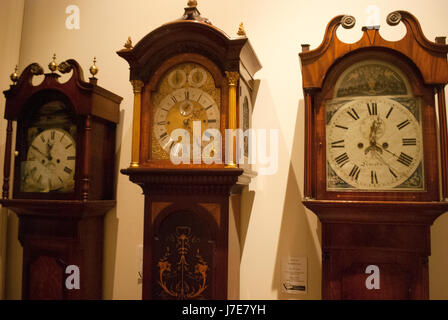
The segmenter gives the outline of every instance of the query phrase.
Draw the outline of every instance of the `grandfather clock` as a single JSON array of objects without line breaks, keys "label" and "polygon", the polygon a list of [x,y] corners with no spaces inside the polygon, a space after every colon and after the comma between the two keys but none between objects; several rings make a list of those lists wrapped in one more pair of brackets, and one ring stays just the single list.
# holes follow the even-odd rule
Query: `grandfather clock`
[{"label": "grandfather clock", "polygon": [[182,18],[166,24],[151,32],[133,47],[130,38],[118,55],[127,60],[130,66],[130,79],[135,93],[133,123],[132,160],[129,168],[121,171],[142,188],[145,196],[143,277],[143,299],[237,299],[239,295],[239,262],[240,256],[238,235],[240,194],[243,185],[248,184],[253,173],[245,161],[247,153],[238,134],[226,134],[226,129],[249,129],[256,87],[253,76],[261,67],[241,25],[237,38],[230,38],[199,13],[196,1],[189,1]]},{"label": "grandfather clock", "polygon": [[336,36],[337,27],[352,28],[356,20],[350,16],[337,16],[328,23],[322,44],[311,52],[308,45],[303,45],[300,55],[305,101],[305,166],[304,205],[318,216],[322,224],[322,295],[324,299],[429,299],[428,258],[430,254],[430,226],[437,217],[448,210],[448,156],[446,110],[444,88],[448,80],[447,46],[444,37],[438,37],[434,43],[426,39],[416,18],[408,12],[396,11],[387,16],[388,25],[405,24],[408,33],[400,40],[393,43],[382,38],[377,27],[363,27],[363,37],[354,44],[342,43]]},{"label": "grandfather clock", "polygon": [[[49,66],[51,73],[46,73],[42,82],[33,86],[33,77],[44,74],[43,68],[34,63],[25,68],[20,77],[15,73],[11,77],[14,83],[9,90],[5,91],[6,100],[5,117],[8,121],[2,198],[0,203],[17,214],[19,218],[19,240],[23,247],[22,299],[102,299],[103,215],[115,205],[114,177],[115,167],[115,139],[116,125],[119,120],[119,105],[122,98],[97,85],[95,74],[99,71],[95,64],[90,69],[93,76],[88,83],[84,81],[81,67],[74,59],[57,64],[54,57]],[[17,121],[15,150],[12,143],[12,122]],[[57,71],[61,73],[72,73],[68,81],[61,83]],[[11,163],[13,158],[13,189],[10,191]]]}]

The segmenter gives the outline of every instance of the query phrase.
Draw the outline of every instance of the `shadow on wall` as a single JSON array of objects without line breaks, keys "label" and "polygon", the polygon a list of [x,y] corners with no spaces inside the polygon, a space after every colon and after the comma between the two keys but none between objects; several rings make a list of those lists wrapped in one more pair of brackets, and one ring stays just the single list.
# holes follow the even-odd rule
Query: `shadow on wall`
[{"label": "shadow on wall", "polygon": [[[105,215],[104,222],[104,240],[103,263],[103,299],[108,300],[113,299],[114,285],[114,280],[116,261],[119,219],[117,217],[117,212],[115,207]],[[120,110],[120,120],[116,132],[115,170],[114,191],[115,199],[117,199],[117,191],[118,179],[120,172],[121,163],[120,165],[122,135],[123,135],[123,126],[125,114],[125,110]]]},{"label": "shadow on wall", "polygon": [[240,228],[238,228],[240,244],[240,260],[243,254],[250,220],[253,206],[255,197],[255,191],[251,191],[248,187],[244,187],[242,191],[241,200]]},{"label": "shadow on wall", "polygon": [[[321,299],[321,224],[314,215],[308,216],[305,207],[301,204],[302,199],[298,176],[297,174],[303,170],[303,146],[304,140],[303,131],[303,112],[304,104],[301,99],[297,114],[293,144],[286,188],[284,204],[275,268],[275,272],[272,285],[274,290],[277,290],[277,297],[282,300],[293,299]],[[283,292],[282,287],[283,287],[282,260],[288,257],[307,257],[307,293],[292,294]]]}]

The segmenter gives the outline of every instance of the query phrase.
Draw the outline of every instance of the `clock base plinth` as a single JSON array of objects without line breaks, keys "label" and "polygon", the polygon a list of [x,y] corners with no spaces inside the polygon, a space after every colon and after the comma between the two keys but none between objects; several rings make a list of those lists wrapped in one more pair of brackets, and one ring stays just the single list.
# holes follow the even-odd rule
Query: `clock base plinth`
[{"label": "clock base plinth", "polygon": [[[391,202],[333,201],[303,200],[304,205],[318,216],[322,224],[322,299],[429,299],[429,289],[428,258],[430,254],[430,226],[437,217],[448,210],[448,203],[434,202]],[[365,270],[370,266],[377,266],[379,273],[379,289],[367,288],[366,282],[371,273]]]},{"label": "clock base plinth", "polygon": [[[104,225],[103,220],[104,214],[115,206],[115,200],[82,201],[10,199],[1,199],[0,203],[5,207],[15,212],[19,218],[19,240],[23,247],[22,299],[29,300],[51,299],[56,300],[102,299],[103,235]],[[75,266],[79,268],[79,289],[67,289],[66,280],[71,274],[75,274],[72,269],[68,274],[66,271],[68,266]]]},{"label": "clock base plinth", "polygon": [[238,178],[243,174],[243,169],[167,169],[129,168],[120,172],[129,176],[131,181],[141,186],[145,195],[143,281],[143,299],[163,300],[168,299],[182,300],[205,299],[239,299],[239,266],[240,252],[238,236],[241,186],[237,184]]}]

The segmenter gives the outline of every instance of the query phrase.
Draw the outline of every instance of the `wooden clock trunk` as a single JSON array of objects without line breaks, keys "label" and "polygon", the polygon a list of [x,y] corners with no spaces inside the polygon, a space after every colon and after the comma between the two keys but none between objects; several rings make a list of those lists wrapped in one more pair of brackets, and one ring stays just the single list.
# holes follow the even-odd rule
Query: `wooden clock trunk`
[{"label": "wooden clock trunk", "polygon": [[145,197],[144,232],[143,291],[143,299],[176,299],[181,300],[204,299],[237,299],[239,295],[239,241],[235,221],[239,221],[239,195],[242,187],[237,188],[236,183],[242,173],[242,169],[198,169],[182,170],[156,169],[138,170],[129,169],[121,171],[130,176],[131,181],[141,186]]}]

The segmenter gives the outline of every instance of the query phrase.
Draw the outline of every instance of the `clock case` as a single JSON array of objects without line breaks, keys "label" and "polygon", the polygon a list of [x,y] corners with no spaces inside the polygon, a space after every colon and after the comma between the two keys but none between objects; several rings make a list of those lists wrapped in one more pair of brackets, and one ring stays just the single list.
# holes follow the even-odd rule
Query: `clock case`
[{"label": "clock case", "polygon": [[[305,105],[305,138],[304,205],[318,216],[322,224],[322,295],[324,299],[425,299],[429,298],[428,279],[428,257],[430,253],[430,226],[437,217],[448,210],[447,194],[448,182],[447,132],[444,88],[448,80],[447,46],[444,38],[438,37],[435,43],[426,39],[416,18],[406,11],[397,11],[388,15],[388,24],[395,25],[402,21],[408,33],[400,40],[393,43],[382,38],[377,27],[363,27],[363,37],[355,43],[347,44],[339,40],[336,35],[337,27],[352,28],[355,22],[352,16],[338,16],[332,19],[327,26],[323,42],[316,50],[309,50],[309,45],[303,45],[300,55]],[[326,186],[326,168],[325,101],[332,98],[336,82],[342,72],[355,63],[373,59],[387,62],[399,68],[409,80],[413,94],[421,99],[423,126],[425,181],[425,190],[420,192],[358,191],[327,191]],[[368,264],[377,264],[383,272],[382,290],[367,290],[364,283],[366,276],[364,272]],[[437,97],[438,110],[436,110],[435,93]],[[439,128],[437,133],[437,111]]]},{"label": "clock case", "polygon": [[[15,212],[19,218],[19,239],[23,247],[23,261],[22,294],[23,299],[102,299],[102,291],[103,215],[115,206],[115,148],[116,126],[119,121],[119,104],[123,98],[97,85],[97,79],[92,77],[88,83],[84,81],[81,67],[75,60],[71,59],[59,65],[65,67],[64,72],[72,72],[70,79],[64,83],[58,82],[58,73],[46,73],[41,84],[33,85],[33,76],[43,75],[43,69],[36,62],[25,68],[17,82],[4,92],[6,99],[5,117],[8,121],[2,198],[0,202],[3,206]],[[28,116],[45,103],[54,100],[60,100],[65,103],[77,129],[76,167],[74,192],[69,194],[47,193],[26,193],[20,191],[20,170],[18,157],[26,157],[27,147],[25,143]],[[67,290],[65,286],[65,268],[69,265],[77,265],[80,270],[80,290]],[[17,122],[16,154],[12,149],[13,121]],[[10,188],[11,162],[14,158],[14,173],[12,198]]]},{"label": "clock case", "polygon": [[[188,6],[182,19],[166,24],[148,34],[133,48],[127,48],[116,52],[130,64],[130,80],[134,87],[134,127],[132,163],[129,168],[120,171],[142,188],[145,197],[144,232],[143,281],[142,299],[237,299],[239,295],[239,267],[240,251],[238,238],[241,192],[244,185],[248,185],[254,174],[249,166],[217,164],[192,164],[174,165],[168,160],[154,160],[150,158],[152,126],[150,116],[152,107],[150,96],[155,91],[160,80],[167,71],[177,64],[191,62],[201,65],[211,73],[217,86],[221,88],[221,133],[224,138],[224,128],[232,128],[229,117],[233,118],[236,128],[242,128],[242,120],[239,116],[241,101],[248,96],[239,95],[241,86],[248,94],[250,105],[254,104],[258,82],[252,78],[261,66],[246,36],[231,38],[210,23],[208,19],[202,17],[195,6]],[[188,294],[171,292],[160,274],[168,275],[180,287],[184,286],[182,279],[174,274],[174,265],[169,271],[160,267],[174,264],[174,260],[164,260],[165,249],[169,246],[173,254],[177,250],[173,243],[166,240],[181,236],[198,240],[203,245],[194,245],[186,256],[178,257],[180,261],[189,261],[192,280],[195,276],[194,268],[206,268],[206,289],[199,295],[200,281],[187,283],[189,287],[196,289]],[[186,228],[192,232],[178,235],[177,231]],[[200,252],[204,260],[198,262],[195,252]],[[231,107],[231,95],[237,103]]]}]

